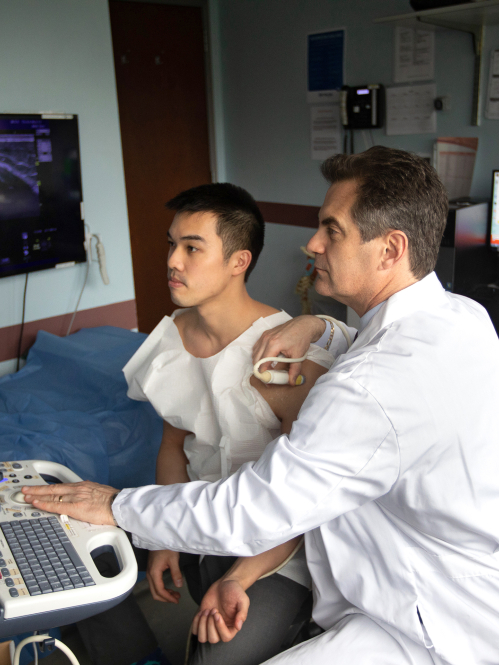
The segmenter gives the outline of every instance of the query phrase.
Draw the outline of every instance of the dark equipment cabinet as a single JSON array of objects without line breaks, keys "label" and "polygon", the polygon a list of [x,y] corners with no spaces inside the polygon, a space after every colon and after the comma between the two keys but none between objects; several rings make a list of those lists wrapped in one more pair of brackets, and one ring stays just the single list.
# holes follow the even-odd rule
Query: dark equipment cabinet
[{"label": "dark equipment cabinet", "polygon": [[499,330],[499,290],[490,285],[497,281],[497,254],[489,245],[488,239],[489,227],[489,206],[487,202],[464,205],[451,204],[435,270],[438,277],[446,290],[472,298],[484,306],[488,311],[497,330]]}]

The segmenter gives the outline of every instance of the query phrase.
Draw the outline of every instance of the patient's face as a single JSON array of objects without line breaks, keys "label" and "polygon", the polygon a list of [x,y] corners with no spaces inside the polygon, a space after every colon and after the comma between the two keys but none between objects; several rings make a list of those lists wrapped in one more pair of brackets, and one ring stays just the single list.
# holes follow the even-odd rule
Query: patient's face
[{"label": "patient's face", "polygon": [[210,212],[189,213],[185,212],[176,214],[169,231],[168,284],[173,302],[183,307],[191,307],[201,305],[220,296],[230,282],[231,276],[231,267],[224,261],[222,239],[216,234],[216,227],[217,219],[215,214]]}]

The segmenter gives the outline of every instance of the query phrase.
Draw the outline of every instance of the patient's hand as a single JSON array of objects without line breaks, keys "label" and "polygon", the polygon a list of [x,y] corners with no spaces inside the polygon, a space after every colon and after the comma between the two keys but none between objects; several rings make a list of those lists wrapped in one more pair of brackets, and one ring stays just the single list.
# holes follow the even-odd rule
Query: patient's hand
[{"label": "patient's hand", "polygon": [[148,559],[147,571],[146,573],[152,597],[156,600],[163,602],[169,602],[178,604],[180,596],[179,592],[174,590],[166,589],[163,580],[163,575],[164,571],[169,569],[171,574],[172,580],[176,587],[181,588],[183,583],[182,576],[179,566],[179,553],[169,550],[160,550],[158,551],[150,551]]},{"label": "patient's hand", "polygon": [[210,587],[202,600],[199,611],[194,618],[192,626],[192,632],[197,635],[199,641],[203,643],[207,641],[214,644],[220,641],[227,642],[233,639],[241,629],[247,617],[250,600],[239,582],[235,580],[221,578]]}]

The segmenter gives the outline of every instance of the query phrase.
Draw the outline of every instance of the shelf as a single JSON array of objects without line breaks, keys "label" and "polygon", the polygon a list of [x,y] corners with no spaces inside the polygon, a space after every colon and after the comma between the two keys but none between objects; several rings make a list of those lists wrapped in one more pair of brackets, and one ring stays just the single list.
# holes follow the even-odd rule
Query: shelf
[{"label": "shelf", "polygon": [[499,24],[499,0],[480,0],[480,1],[420,11],[415,11],[410,13],[374,19],[374,23],[415,28],[429,27],[442,28],[466,32],[472,35],[475,55],[473,95],[472,125],[478,125],[480,120],[480,90],[484,35],[484,29],[486,25],[494,25]]},{"label": "shelf", "polygon": [[421,23],[473,33],[485,25],[499,24],[499,0],[482,0],[478,2],[473,2],[420,11],[415,11],[410,13],[376,19],[374,23],[386,23],[396,25],[405,25],[409,27],[416,27]]}]

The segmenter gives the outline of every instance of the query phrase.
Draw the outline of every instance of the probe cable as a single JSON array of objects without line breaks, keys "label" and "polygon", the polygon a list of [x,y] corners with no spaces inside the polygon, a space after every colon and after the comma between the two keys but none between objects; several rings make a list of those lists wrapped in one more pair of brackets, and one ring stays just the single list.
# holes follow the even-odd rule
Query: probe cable
[{"label": "probe cable", "polygon": [[[307,357],[307,353],[299,358],[288,358],[283,356],[277,357],[266,357],[261,359],[254,364],[253,372],[254,376],[267,385],[271,383],[283,385],[288,384],[288,372],[281,370],[269,370],[262,372],[259,371],[260,366],[267,362],[272,362],[272,368],[279,362],[286,363],[302,363]],[[316,315],[316,317],[327,321],[332,325],[332,336],[334,333],[334,327],[336,325],[340,329],[344,336],[347,343],[348,348],[353,344],[352,339],[345,325],[333,317],[326,315]],[[296,385],[302,385],[304,382],[304,377],[300,374],[297,379]]]},{"label": "probe cable", "polygon": [[[22,640],[17,646],[15,651],[12,665],[19,665],[20,661],[20,655],[23,648],[28,644],[35,642],[43,642],[50,638],[46,635],[33,635]],[[56,639],[54,639],[55,647],[59,648],[62,652],[66,654],[72,665],[79,665],[79,662],[73,652],[63,643]]]}]

